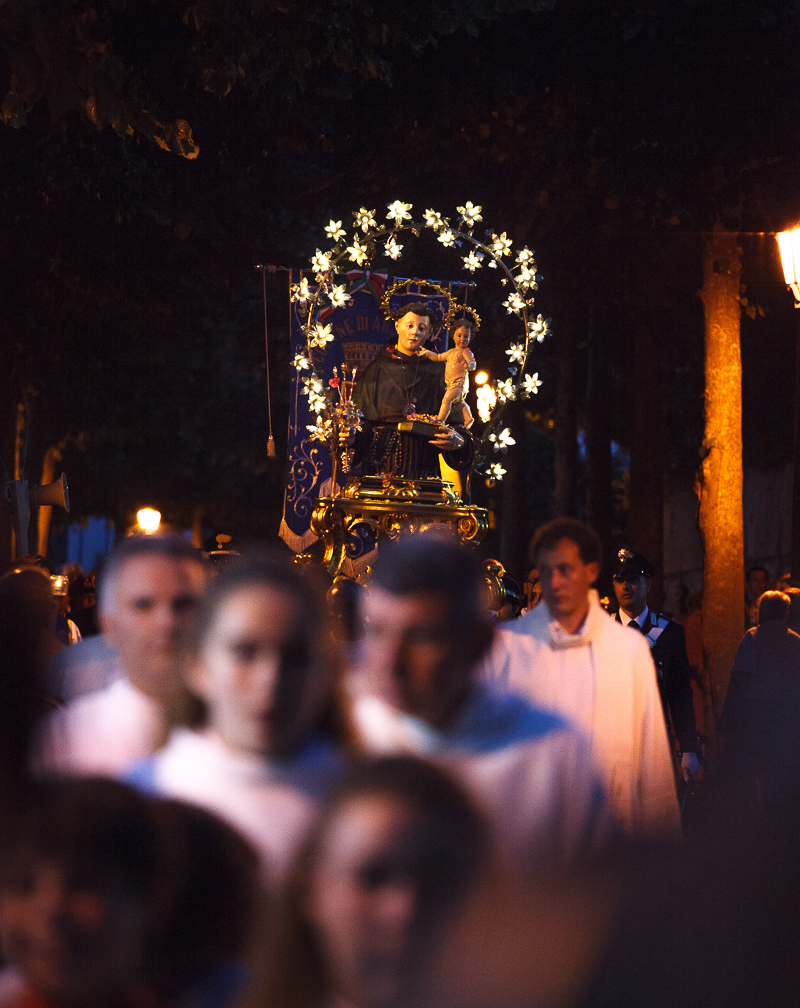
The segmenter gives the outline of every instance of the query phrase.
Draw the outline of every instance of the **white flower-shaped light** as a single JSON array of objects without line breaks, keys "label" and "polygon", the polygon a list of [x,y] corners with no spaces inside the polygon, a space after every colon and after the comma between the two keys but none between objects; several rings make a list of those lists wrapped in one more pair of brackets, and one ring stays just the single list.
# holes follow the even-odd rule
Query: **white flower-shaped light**
[{"label": "white flower-shaped light", "polygon": [[501,481],[503,476],[507,471],[498,461],[490,465],[488,469],[488,475],[491,480],[497,481]]},{"label": "white flower-shaped light", "polygon": [[531,266],[523,264],[515,279],[520,287],[527,289],[538,289],[535,263]]},{"label": "white flower-shaped light", "polygon": [[295,369],[299,371],[309,368],[311,363],[307,357],[301,353],[297,353],[292,362]]},{"label": "white flower-shaped light", "polygon": [[386,243],[385,246],[385,251],[388,256],[393,259],[398,259],[404,246],[397,243],[393,235],[392,235]]},{"label": "white flower-shaped light", "polygon": [[538,372],[531,375],[524,375],[522,382],[522,389],[523,393],[526,397],[538,393],[538,390],[542,383],[539,379]]},{"label": "white flower-shaped light", "polygon": [[517,291],[513,291],[503,303],[506,308],[508,313],[513,313],[521,311],[525,306],[525,301]]},{"label": "white flower-shaped light", "polygon": [[516,399],[516,389],[512,377],[503,381],[498,381],[496,388],[497,395],[500,401],[504,402]]},{"label": "white flower-shaped light", "polygon": [[502,256],[509,253],[511,249],[511,241],[507,238],[507,234],[504,232],[500,235],[492,234],[492,240],[489,246],[492,253],[496,256]]},{"label": "white flower-shaped light", "polygon": [[312,330],[311,341],[312,345],[323,347],[335,338],[330,324],[326,325],[316,324]]},{"label": "white flower-shaped light", "polygon": [[387,219],[394,220],[398,225],[404,220],[411,219],[411,215],[408,211],[412,208],[412,204],[407,204],[399,200],[395,200],[394,202],[388,205]]},{"label": "white flower-shaped light", "polygon": [[366,233],[369,229],[377,226],[374,218],[376,210],[367,210],[362,206],[359,211],[353,213],[355,221],[354,226]]},{"label": "white flower-shaped light", "polygon": [[342,221],[337,221],[331,220],[328,226],[326,226],[324,230],[331,240],[336,241],[340,238],[345,237],[346,233],[342,226]]},{"label": "white flower-shaped light", "polygon": [[509,447],[517,443],[512,436],[509,429],[505,428],[498,434],[493,434],[489,435],[489,441],[493,443],[495,451],[504,451]]},{"label": "white flower-shaped light", "polygon": [[451,230],[446,228],[446,229],[440,231],[436,239],[446,247],[452,247],[455,242],[455,235]]},{"label": "white flower-shaped light", "polygon": [[353,245],[347,248],[346,250],[351,260],[361,265],[366,261],[368,254],[367,246],[360,243],[356,236],[353,241]]},{"label": "white flower-shaped light", "polygon": [[477,222],[482,220],[481,212],[482,207],[473,205],[471,201],[467,201],[463,207],[456,207],[457,211],[463,218],[465,226],[471,228]]},{"label": "white flower-shaped light", "polygon": [[307,429],[311,434],[311,438],[314,440],[326,441],[333,433],[333,426],[331,421],[318,416],[315,425],[307,425]]},{"label": "white flower-shaped light", "polygon": [[549,320],[544,320],[540,313],[535,320],[529,322],[528,327],[531,338],[535,339],[539,342],[543,341],[545,337],[549,332]]},{"label": "white flower-shaped light", "polygon": [[484,257],[482,253],[478,253],[473,249],[466,257],[462,257],[464,264],[464,268],[472,272],[481,267],[482,265],[482,261]]},{"label": "white flower-shaped light", "polygon": [[529,264],[533,263],[535,253],[526,247],[519,251],[516,257],[516,262],[520,264]]},{"label": "white flower-shaped light", "polygon": [[342,307],[347,304],[352,300],[348,294],[345,285],[334,285],[331,289],[328,295],[332,305],[337,308]]},{"label": "white flower-shaped light", "polygon": [[523,364],[525,357],[525,349],[523,344],[519,343],[512,344],[510,349],[509,349],[504,352],[509,356],[509,363],[516,363]]},{"label": "white flower-shaped light", "polygon": [[315,274],[321,274],[329,272],[331,268],[330,253],[325,253],[317,249],[311,260],[312,268]]},{"label": "white flower-shaped light", "polygon": [[304,393],[308,399],[311,410],[317,413],[321,413],[327,407],[327,400],[324,393],[324,386],[322,382],[316,375],[313,375],[302,379]]},{"label": "white flower-shaped light", "polygon": [[427,226],[437,230],[446,226],[448,222],[436,211],[428,209],[424,211],[423,217]]},{"label": "white flower-shaped light", "polygon": [[291,301],[301,303],[299,304],[307,303],[311,297],[307,277],[302,277],[300,283],[291,287]]}]

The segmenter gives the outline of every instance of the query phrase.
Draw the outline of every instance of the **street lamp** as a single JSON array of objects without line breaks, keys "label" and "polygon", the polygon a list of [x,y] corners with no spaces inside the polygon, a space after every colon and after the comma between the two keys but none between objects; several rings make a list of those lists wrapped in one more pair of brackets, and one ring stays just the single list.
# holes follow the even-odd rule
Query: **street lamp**
[{"label": "street lamp", "polygon": [[[792,500],[791,565],[792,583],[800,584],[800,324],[796,344],[794,430],[793,458],[794,462]],[[776,234],[779,247],[785,279],[795,298],[795,308],[800,307],[800,227]]]},{"label": "street lamp", "polygon": [[145,508],[137,511],[137,522],[140,529],[146,535],[152,534],[158,531],[161,520],[161,513],[151,508]]}]

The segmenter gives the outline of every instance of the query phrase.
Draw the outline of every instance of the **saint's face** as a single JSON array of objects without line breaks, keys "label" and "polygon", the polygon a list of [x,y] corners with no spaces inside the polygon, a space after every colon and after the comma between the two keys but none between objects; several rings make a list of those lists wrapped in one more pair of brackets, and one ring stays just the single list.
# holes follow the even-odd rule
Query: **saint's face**
[{"label": "saint's face", "polygon": [[398,336],[397,343],[398,350],[402,353],[414,356],[424,344],[431,332],[431,323],[427,317],[408,312],[400,319],[394,322]]}]

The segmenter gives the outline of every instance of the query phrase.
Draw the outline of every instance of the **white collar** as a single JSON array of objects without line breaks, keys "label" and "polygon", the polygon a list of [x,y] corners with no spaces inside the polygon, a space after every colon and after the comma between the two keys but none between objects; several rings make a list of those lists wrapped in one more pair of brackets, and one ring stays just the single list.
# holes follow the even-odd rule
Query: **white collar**
[{"label": "white collar", "polygon": [[646,604],[641,613],[636,617],[630,618],[625,614],[627,622],[624,625],[630,625],[630,623],[636,623],[641,630],[647,620],[649,613],[649,608]]}]

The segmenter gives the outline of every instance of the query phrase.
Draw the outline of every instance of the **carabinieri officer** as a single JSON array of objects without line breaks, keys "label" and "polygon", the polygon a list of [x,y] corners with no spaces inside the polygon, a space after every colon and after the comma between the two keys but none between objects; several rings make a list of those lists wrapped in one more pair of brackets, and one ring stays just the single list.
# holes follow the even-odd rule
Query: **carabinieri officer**
[{"label": "carabinieri officer", "polygon": [[620,607],[616,617],[618,621],[644,634],[648,641],[656,669],[659,689],[668,729],[677,740],[681,755],[681,768],[684,780],[695,779],[700,769],[697,755],[698,745],[691,681],[691,671],[686,651],[685,632],[682,625],[666,616],[648,610],[647,597],[656,569],[643,555],[624,548],[619,550],[613,573],[614,590]]}]

